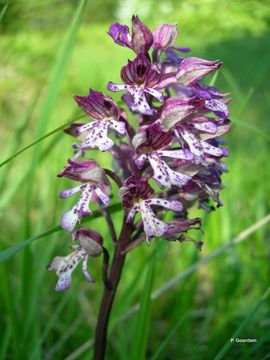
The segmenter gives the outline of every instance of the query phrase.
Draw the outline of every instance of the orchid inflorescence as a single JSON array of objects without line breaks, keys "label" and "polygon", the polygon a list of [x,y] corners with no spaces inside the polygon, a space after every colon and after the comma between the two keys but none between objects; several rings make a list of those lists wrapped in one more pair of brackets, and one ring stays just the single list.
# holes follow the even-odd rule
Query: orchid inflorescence
[{"label": "orchid inflorescence", "polygon": [[[79,185],[61,192],[61,198],[68,198],[80,192],[78,202],[62,216],[61,225],[70,235],[73,252],[66,257],[56,257],[48,268],[55,269],[59,279],[55,290],[62,291],[70,286],[72,272],[81,260],[84,275],[89,282],[94,282],[87,271],[87,261],[90,256],[98,256],[105,251],[102,236],[95,231],[78,225],[84,217],[91,216],[90,202],[97,203],[101,212],[110,204],[111,188],[109,178],[115,181],[119,187],[119,194],[125,214],[125,221],[131,225],[136,236],[129,239],[126,251],[136,246],[144,237],[148,245],[154,237],[162,237],[168,240],[185,240],[184,233],[191,228],[200,228],[200,218],[187,219],[187,209],[197,201],[204,210],[212,209],[210,198],[220,207],[222,204],[218,193],[222,186],[221,177],[227,166],[220,160],[228,155],[220,136],[228,132],[230,128],[227,105],[228,101],[227,94],[222,94],[214,87],[202,83],[202,78],[216,70],[222,65],[220,61],[210,61],[185,55],[190,49],[176,46],[175,42],[178,34],[177,24],[164,24],[159,26],[152,32],[140,20],[138,16],[133,16],[131,33],[128,26],[117,23],[112,24],[108,33],[117,44],[135,51],[135,59],[131,60],[121,69],[122,84],[108,82],[108,89],[112,92],[124,92],[121,98],[132,114],[137,116],[137,124],[134,126],[121,106],[109,96],[90,89],[88,96],[74,96],[75,100],[81,109],[90,117],[91,121],[85,124],[73,124],[65,131],[77,139],[74,156],[59,176],[76,181]],[[112,170],[103,169],[95,160],[86,156],[89,152],[93,157],[95,150],[110,152],[113,158]],[[172,221],[166,222],[162,219],[165,210],[171,210],[175,213]],[[140,212],[141,220],[134,222],[135,214]]]}]

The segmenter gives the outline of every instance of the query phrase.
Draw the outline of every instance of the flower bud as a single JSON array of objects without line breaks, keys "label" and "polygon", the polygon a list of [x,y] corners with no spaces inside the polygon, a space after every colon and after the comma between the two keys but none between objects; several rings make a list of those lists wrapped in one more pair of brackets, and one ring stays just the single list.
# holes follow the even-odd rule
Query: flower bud
[{"label": "flower bud", "polygon": [[81,246],[86,252],[89,256],[91,256],[95,257],[100,255],[103,251],[102,245],[103,243],[103,239],[101,235],[93,230],[87,228],[81,227],[79,228],[78,228],[74,236],[76,241],[78,241]]},{"label": "flower bud", "polygon": [[178,35],[178,31],[177,26],[176,24],[163,24],[159,26],[153,31],[154,41],[154,45],[152,46],[156,49],[159,49],[165,51],[169,47],[173,45]]},{"label": "flower bud", "polygon": [[64,169],[62,173],[58,174],[58,177],[65,177],[75,181],[86,182],[103,183],[107,183],[107,181],[104,170],[99,166],[95,160],[91,159],[84,159],[76,162],[71,160],[68,160],[69,165]]},{"label": "flower bud", "polygon": [[176,96],[168,99],[163,106],[161,118],[161,123],[166,129],[170,129],[177,123],[194,113],[196,109],[204,104],[204,100],[199,100],[195,97],[190,98],[186,98],[181,96]]},{"label": "flower bud", "polygon": [[141,22],[138,16],[133,16],[132,19],[132,47],[134,51],[138,54],[141,53],[147,53],[153,43],[153,36],[151,32],[148,27]]},{"label": "flower bud", "polygon": [[178,82],[182,84],[183,85],[189,85],[194,82],[198,80],[202,77],[206,75],[219,68],[222,64],[219,60],[214,61],[210,61],[194,57],[188,57],[190,58],[185,58],[181,61],[176,78],[177,78]]}]

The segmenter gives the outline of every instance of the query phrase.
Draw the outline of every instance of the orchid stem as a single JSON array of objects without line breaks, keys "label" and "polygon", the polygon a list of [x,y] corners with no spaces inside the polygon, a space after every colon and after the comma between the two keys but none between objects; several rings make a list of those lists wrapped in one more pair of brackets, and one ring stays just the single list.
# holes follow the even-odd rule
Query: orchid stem
[{"label": "orchid stem", "polygon": [[101,360],[105,359],[106,346],[107,340],[107,332],[109,319],[115,295],[120,279],[126,255],[121,252],[126,246],[130,240],[133,229],[133,226],[130,224],[126,224],[126,220],[125,217],[119,238],[116,244],[110,272],[108,279],[105,283],[103,294],[100,306],[99,311],[97,322],[95,335],[94,356],[93,360]]}]

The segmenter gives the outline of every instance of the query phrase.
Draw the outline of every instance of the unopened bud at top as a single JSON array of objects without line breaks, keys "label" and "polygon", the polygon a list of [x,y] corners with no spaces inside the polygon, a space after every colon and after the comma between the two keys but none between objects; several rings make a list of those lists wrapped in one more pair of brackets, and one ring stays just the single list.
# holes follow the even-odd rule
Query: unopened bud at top
[{"label": "unopened bud at top", "polygon": [[176,24],[163,24],[159,26],[153,31],[154,41],[154,45],[152,46],[156,49],[159,49],[164,51],[168,49],[168,47],[172,46],[175,42],[178,35],[178,31],[177,26]]}]

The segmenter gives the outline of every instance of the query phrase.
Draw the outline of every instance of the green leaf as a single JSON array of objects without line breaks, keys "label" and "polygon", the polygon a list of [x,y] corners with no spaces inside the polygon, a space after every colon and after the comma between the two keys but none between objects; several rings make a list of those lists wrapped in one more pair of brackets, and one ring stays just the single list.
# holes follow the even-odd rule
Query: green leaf
[{"label": "green leaf", "polygon": [[151,301],[151,293],[154,279],[154,275],[155,257],[152,257],[149,262],[146,277],[145,285],[140,304],[140,308],[137,321],[135,332],[135,339],[134,339],[131,351],[131,360],[145,359],[147,343],[148,334],[150,321]]},{"label": "green leaf", "polygon": [[161,343],[160,345],[152,357],[151,360],[155,360],[159,358],[160,358],[161,353],[164,351],[169,344],[170,340],[172,339],[174,335],[181,325],[186,319],[188,315],[185,315],[180,318],[180,319],[175,325],[173,328]]},{"label": "green leaf", "polygon": [[[61,225],[57,225],[48,230],[30,238],[19,243],[0,252],[0,263],[4,262],[5,261],[17,253],[25,248],[33,242],[37,240],[41,239],[56,232],[62,231],[63,229],[59,226]],[[90,220],[103,216],[102,215],[98,210],[97,210],[95,211],[94,211],[90,218],[84,218],[81,223],[82,225]],[[109,210],[111,214],[112,213],[116,212],[122,209],[122,207],[120,203],[117,204],[115,204],[108,207],[108,212]]]},{"label": "green leaf", "polygon": [[214,360],[220,360],[224,358],[224,356],[230,348],[234,343],[234,339],[238,337],[241,333],[242,331],[253,317],[265,301],[267,300],[270,295],[270,285],[268,288],[260,299],[252,308],[246,317],[241,323],[234,333],[233,333],[231,337],[226,343],[215,357]]}]

